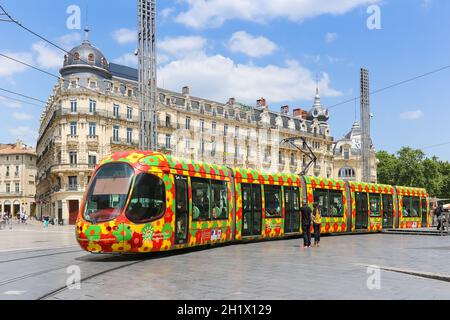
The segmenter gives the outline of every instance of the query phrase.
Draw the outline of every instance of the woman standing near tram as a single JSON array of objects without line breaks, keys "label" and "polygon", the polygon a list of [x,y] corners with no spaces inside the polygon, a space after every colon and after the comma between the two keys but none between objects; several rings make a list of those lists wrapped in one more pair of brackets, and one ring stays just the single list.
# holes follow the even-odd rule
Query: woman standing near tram
[{"label": "woman standing near tram", "polygon": [[320,239],[321,226],[322,222],[322,217],[320,209],[317,203],[314,203],[313,208],[314,206],[313,213],[313,217],[314,237],[314,246],[315,246],[319,247]]}]

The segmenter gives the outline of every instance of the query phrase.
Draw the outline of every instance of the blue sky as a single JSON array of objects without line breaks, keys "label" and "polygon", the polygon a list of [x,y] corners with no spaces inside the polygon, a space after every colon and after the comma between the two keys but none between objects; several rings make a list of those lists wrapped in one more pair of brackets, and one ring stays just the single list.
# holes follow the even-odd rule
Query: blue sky
[{"label": "blue sky", "polygon": [[[159,0],[158,7],[159,86],[180,92],[182,85],[190,85],[192,95],[224,102],[231,96],[244,103],[253,104],[259,97],[265,97],[273,110],[279,110],[283,104],[309,109],[314,98],[315,84],[318,78],[324,106],[331,106],[359,95],[359,69],[364,66],[370,70],[372,91],[450,64],[450,2],[445,0],[311,0],[307,1],[291,0]],[[405,146],[420,148],[450,141],[450,132],[448,128],[450,93],[450,68],[441,72],[383,92],[371,97],[373,117],[372,136],[376,149],[394,152]],[[135,66],[132,53],[135,49],[136,9],[135,1],[125,0],[57,0],[4,0],[0,2],[17,19],[28,27],[69,49],[82,41],[82,30],[69,30],[66,23],[69,16],[66,9],[74,4],[81,8],[82,25],[85,25],[87,6],[91,42],[103,51],[109,60]],[[62,53],[11,23],[0,23],[0,53],[11,55],[56,74],[62,63]],[[11,142],[20,137],[30,144],[35,144],[41,111],[38,107],[10,101],[0,97],[0,142]],[[0,88],[17,91],[46,101],[51,92],[55,79],[0,58]],[[333,136],[338,139],[348,132],[355,118],[355,102],[332,108],[330,122]],[[381,29],[370,30],[367,26],[368,7],[375,4],[381,9]],[[428,156],[436,155],[445,160],[450,160],[450,144],[425,150]]]}]

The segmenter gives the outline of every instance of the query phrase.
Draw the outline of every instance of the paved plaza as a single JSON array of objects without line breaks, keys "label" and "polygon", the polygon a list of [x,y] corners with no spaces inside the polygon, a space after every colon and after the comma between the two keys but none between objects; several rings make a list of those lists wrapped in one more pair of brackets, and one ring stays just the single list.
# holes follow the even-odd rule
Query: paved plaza
[{"label": "paved plaza", "polygon": [[[27,226],[14,225],[12,230],[0,230],[0,299],[186,299],[191,300],[218,299],[281,299],[285,300],[328,299],[450,299],[450,237],[384,234],[332,236],[323,237],[320,248],[302,249],[300,239],[295,239],[223,246],[207,250],[192,250],[179,253],[130,256],[93,255],[80,250],[75,241],[73,227],[52,226],[47,230],[43,230],[42,225],[35,223]],[[80,269],[82,281],[79,289],[69,289],[65,286],[73,266]]]}]

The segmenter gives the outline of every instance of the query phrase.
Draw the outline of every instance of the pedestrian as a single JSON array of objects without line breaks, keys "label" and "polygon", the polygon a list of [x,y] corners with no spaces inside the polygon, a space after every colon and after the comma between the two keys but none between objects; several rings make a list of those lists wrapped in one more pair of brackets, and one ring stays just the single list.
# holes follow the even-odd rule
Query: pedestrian
[{"label": "pedestrian", "polygon": [[22,223],[23,225],[24,221],[24,212],[22,209],[20,212],[19,220],[19,224]]},{"label": "pedestrian", "polygon": [[314,246],[320,247],[319,246],[320,241],[320,237],[322,222],[322,218],[321,211],[317,203],[314,203],[313,216],[314,237]]},{"label": "pedestrian", "polygon": [[444,211],[442,203],[440,203],[437,208],[436,211],[436,215],[438,223],[437,230],[439,231],[443,225],[443,211]]},{"label": "pedestrian", "polygon": [[309,248],[311,245],[311,229],[310,231],[311,225],[311,221],[312,211],[310,207],[308,206],[306,201],[304,201],[301,209],[302,225],[303,236],[304,244],[303,248]]},{"label": "pedestrian", "polygon": [[44,228],[47,229],[49,225],[49,220],[50,220],[48,215],[46,213],[43,218],[44,222],[43,220],[44,224]]}]

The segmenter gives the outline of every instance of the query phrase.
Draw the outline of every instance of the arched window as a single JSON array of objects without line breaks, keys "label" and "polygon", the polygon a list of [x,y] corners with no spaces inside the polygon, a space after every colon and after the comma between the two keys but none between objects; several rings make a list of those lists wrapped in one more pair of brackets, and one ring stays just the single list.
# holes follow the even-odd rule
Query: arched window
[{"label": "arched window", "polygon": [[79,61],[80,59],[80,54],[77,52],[76,51],[73,55],[73,59],[76,61]]},{"label": "arched window", "polygon": [[94,62],[95,61],[95,57],[94,54],[90,53],[88,56],[88,61],[90,62]]}]

